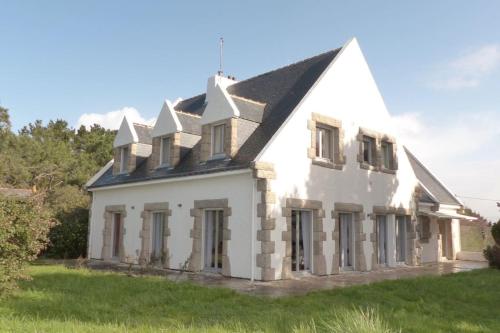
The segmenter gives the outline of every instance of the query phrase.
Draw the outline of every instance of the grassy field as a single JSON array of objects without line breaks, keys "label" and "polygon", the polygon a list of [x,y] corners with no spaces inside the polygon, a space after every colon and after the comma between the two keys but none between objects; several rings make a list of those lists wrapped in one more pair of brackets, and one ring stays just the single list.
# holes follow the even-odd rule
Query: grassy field
[{"label": "grassy field", "polygon": [[[376,328],[365,330],[360,328],[351,332],[393,331],[412,332],[500,332],[500,271],[487,269],[438,277],[428,277],[385,282],[364,286],[316,292],[308,295],[274,299],[241,295],[226,289],[206,288],[183,282],[170,282],[160,277],[128,277],[122,274],[71,269],[53,265],[30,267],[33,280],[23,282],[20,290],[16,295],[0,301],[0,332],[9,332],[233,332],[259,331],[268,332],[338,332],[339,323],[351,327],[355,325],[367,326],[372,325]],[[350,318],[358,323],[349,323]]]}]

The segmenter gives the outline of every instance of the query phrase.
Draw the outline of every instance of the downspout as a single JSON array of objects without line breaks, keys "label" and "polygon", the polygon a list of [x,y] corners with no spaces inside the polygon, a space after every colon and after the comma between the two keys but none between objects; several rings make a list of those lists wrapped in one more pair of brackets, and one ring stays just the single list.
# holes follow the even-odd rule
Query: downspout
[{"label": "downspout", "polygon": [[251,283],[253,283],[254,282],[255,264],[256,257],[255,252],[255,242],[256,238],[255,231],[255,213],[256,209],[255,202],[255,197],[256,179],[252,178],[252,188],[251,209],[251,247]]}]

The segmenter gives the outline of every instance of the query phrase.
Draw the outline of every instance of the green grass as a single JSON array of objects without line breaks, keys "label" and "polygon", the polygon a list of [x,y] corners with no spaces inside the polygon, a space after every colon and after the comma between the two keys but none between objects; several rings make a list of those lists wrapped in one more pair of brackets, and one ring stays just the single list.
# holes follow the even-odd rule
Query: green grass
[{"label": "green grass", "polygon": [[[500,332],[500,270],[486,269],[438,277],[428,277],[383,282],[370,285],[315,292],[307,295],[274,299],[242,295],[227,289],[201,287],[187,282],[171,282],[159,277],[142,277],[134,278],[115,273],[70,269],[54,265],[30,267],[33,280],[21,282],[21,290],[9,298],[0,300],[0,332],[217,332],[221,331],[232,332],[254,331],[275,332],[339,332],[339,324],[352,327],[365,321],[375,329],[352,329],[348,332],[385,332],[384,327],[393,331],[412,332]],[[349,318],[354,318],[357,324],[349,323]]]}]

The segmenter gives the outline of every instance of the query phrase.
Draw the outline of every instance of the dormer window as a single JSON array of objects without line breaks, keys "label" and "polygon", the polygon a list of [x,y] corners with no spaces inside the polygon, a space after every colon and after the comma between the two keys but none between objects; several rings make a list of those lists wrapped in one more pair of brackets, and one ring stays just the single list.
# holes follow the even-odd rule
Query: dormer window
[{"label": "dormer window", "polygon": [[160,166],[169,166],[170,162],[170,161],[171,141],[169,137],[163,137],[161,138],[160,159]]},{"label": "dormer window", "polygon": [[381,142],[381,146],[383,161],[383,167],[386,169],[390,170],[394,169],[394,160],[393,147],[393,143],[387,141],[383,141]]},{"label": "dormer window", "polygon": [[225,151],[224,142],[225,128],[225,124],[220,124],[218,125],[214,125],[212,128],[212,156],[216,156],[215,157],[224,155]]},{"label": "dormer window", "polygon": [[376,164],[376,142],[375,138],[368,136],[364,135],[366,136],[363,136],[362,147],[363,158],[363,162],[369,165],[375,166]]},{"label": "dormer window", "polygon": [[322,160],[333,161],[333,148],[334,146],[332,129],[327,127],[317,126],[316,129],[316,158]]},{"label": "dormer window", "polygon": [[127,146],[120,148],[120,173],[124,173],[128,171],[129,157],[129,147]]}]

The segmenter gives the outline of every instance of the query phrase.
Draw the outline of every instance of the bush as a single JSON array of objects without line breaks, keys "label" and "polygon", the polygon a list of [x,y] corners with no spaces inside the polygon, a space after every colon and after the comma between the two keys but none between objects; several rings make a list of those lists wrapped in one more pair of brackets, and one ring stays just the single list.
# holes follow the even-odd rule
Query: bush
[{"label": "bush", "polygon": [[23,199],[0,196],[0,295],[3,295],[9,291],[15,289],[17,280],[27,278],[24,272],[25,265],[30,261],[34,260],[42,249],[46,246],[48,239],[47,235],[49,230],[53,223],[48,214],[42,207],[41,203],[32,198],[28,199]]},{"label": "bush", "polygon": [[484,256],[488,262],[490,267],[494,267],[500,269],[500,246],[498,245],[492,245],[494,246],[489,246],[483,251],[484,255]]},{"label": "bush", "polygon": [[88,195],[75,186],[62,186],[49,195],[48,201],[48,205],[55,219],[60,223],[52,229],[49,234],[50,244],[44,255],[54,258],[72,258],[85,257],[87,248],[88,224],[89,211],[88,207],[90,202]]},{"label": "bush", "polygon": [[491,229],[491,233],[495,242],[498,245],[496,246],[500,246],[500,221],[492,225]]},{"label": "bush", "polygon": [[60,222],[49,232],[50,244],[47,250],[44,254],[48,257],[55,258],[72,258],[85,257],[87,249],[88,219],[89,210],[85,208],[75,208],[69,212],[60,212],[56,215],[56,219]]}]

